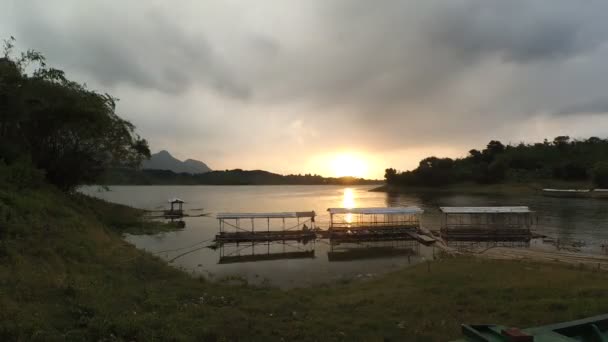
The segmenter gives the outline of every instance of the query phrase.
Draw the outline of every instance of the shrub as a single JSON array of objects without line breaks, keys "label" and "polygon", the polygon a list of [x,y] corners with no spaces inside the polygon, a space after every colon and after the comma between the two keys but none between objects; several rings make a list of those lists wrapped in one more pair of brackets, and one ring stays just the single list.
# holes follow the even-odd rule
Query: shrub
[{"label": "shrub", "polygon": [[596,163],[592,170],[592,178],[595,185],[602,188],[608,188],[608,162],[600,162]]},{"label": "shrub", "polygon": [[0,162],[0,183],[7,187],[9,186],[21,190],[27,188],[38,188],[44,183],[45,175],[44,171],[34,167],[29,160],[23,159],[8,165],[3,162]]}]

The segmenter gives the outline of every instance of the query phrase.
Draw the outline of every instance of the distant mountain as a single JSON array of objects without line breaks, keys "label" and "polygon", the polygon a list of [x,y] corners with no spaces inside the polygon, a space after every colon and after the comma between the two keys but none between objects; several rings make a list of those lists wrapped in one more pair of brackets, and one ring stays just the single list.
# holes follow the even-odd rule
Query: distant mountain
[{"label": "distant mountain", "polygon": [[168,170],[177,173],[183,173],[198,174],[212,171],[206,164],[198,160],[188,159],[183,162],[171,155],[168,151],[163,150],[157,153],[152,154],[150,159],[143,162],[142,165],[142,169],[159,170]]},{"label": "distant mountain", "polygon": [[128,168],[114,168],[107,171],[102,184],[110,185],[289,185],[364,185],[381,184],[384,182],[377,180],[367,180],[350,177],[332,178],[327,178],[317,175],[282,175],[261,170],[245,170],[239,169],[207,172],[199,174],[177,173],[167,170],[140,170]]}]

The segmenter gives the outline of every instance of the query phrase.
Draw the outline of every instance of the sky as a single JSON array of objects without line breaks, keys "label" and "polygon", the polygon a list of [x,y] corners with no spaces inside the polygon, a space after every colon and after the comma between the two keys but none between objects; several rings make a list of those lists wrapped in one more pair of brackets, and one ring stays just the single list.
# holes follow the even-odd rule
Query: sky
[{"label": "sky", "polygon": [[0,5],[0,38],[16,37],[18,49],[32,48],[44,53],[50,65],[66,70],[68,77],[120,98],[116,112],[136,125],[138,133],[149,141],[152,151],[167,150],[180,159],[192,158],[206,162],[212,169],[263,169],[280,173],[315,173],[330,176],[350,174],[381,179],[387,166],[403,170],[414,168],[424,156],[463,157],[471,148],[483,148],[492,138],[507,143],[532,142],[565,134],[575,138],[608,137],[608,43],[608,1],[536,0],[461,0],[439,1],[344,0],[102,1],[39,1],[1,0]]}]

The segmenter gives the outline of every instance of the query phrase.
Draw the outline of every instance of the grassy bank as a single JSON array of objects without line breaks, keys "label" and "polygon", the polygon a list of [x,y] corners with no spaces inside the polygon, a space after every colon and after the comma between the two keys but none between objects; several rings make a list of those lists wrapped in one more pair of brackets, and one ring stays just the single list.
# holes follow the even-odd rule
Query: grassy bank
[{"label": "grassy bank", "polygon": [[439,186],[422,186],[392,185],[386,184],[382,186],[372,189],[372,191],[397,193],[439,193],[472,194],[486,195],[490,194],[511,195],[528,195],[539,194],[543,188],[580,189],[588,189],[594,186],[585,182],[564,182],[560,181],[544,182],[538,182],[516,183],[481,184],[469,182]]},{"label": "grassy bank", "polygon": [[141,211],[80,196],[67,196],[50,188],[0,192],[0,340],[141,340],[345,340],[443,340],[459,337],[459,323],[493,322],[524,327],[594,315],[608,311],[608,274],[559,265],[463,258],[449,258],[427,264],[407,268],[385,276],[361,281],[285,291],[269,288],[258,288],[226,282],[213,283],[194,278],[165,264],[162,260],[138,250],[121,239],[121,233],[140,223]]}]

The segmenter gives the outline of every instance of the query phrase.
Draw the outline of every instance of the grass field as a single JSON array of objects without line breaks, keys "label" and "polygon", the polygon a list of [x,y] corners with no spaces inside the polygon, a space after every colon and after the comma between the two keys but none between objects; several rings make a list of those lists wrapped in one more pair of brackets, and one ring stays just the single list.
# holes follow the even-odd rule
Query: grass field
[{"label": "grass field", "polygon": [[141,211],[79,195],[69,196],[44,186],[35,190],[0,189],[0,340],[80,341],[89,340],[161,341],[168,340],[227,340],[292,341],[296,340],[443,341],[460,337],[459,324],[486,322],[525,327],[573,319],[608,312],[608,274],[563,265],[477,259],[468,257],[446,258],[403,269],[387,275],[365,280],[285,291],[273,288],[255,287],[234,281],[213,283],[194,278],[167,265],[160,259],[138,250],[121,239],[122,232],[142,226]]}]

